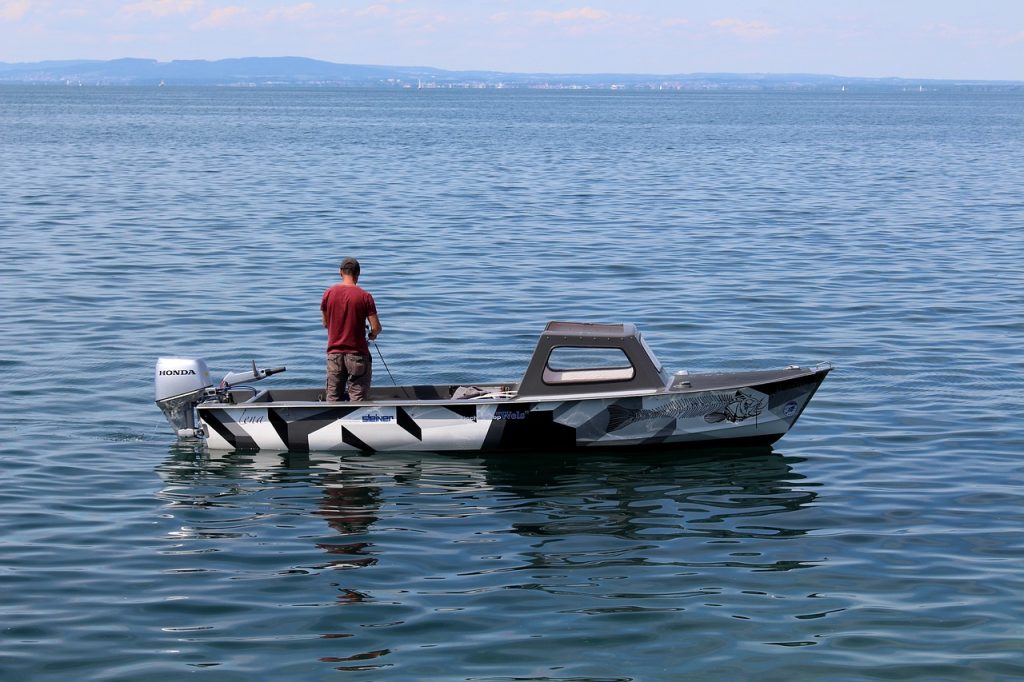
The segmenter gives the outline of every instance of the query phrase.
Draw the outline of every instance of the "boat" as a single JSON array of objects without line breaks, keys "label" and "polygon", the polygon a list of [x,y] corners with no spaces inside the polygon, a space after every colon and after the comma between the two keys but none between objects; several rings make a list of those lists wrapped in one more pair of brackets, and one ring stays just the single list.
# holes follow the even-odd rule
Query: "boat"
[{"label": "boat", "polygon": [[513,382],[469,382],[458,384],[373,386],[364,402],[324,402],[324,388],[256,388],[250,384],[286,370],[279,367],[230,372],[216,387],[202,358],[166,357],[157,360],[155,376],[156,402],[181,440],[197,440],[212,450],[329,451],[358,452],[401,451],[478,452],[661,446],[764,446],[776,442],[794,425],[833,366],[824,362],[808,368],[793,365],[774,370],[708,373],[670,372],[659,361],[634,323],[548,322],[520,381]]}]

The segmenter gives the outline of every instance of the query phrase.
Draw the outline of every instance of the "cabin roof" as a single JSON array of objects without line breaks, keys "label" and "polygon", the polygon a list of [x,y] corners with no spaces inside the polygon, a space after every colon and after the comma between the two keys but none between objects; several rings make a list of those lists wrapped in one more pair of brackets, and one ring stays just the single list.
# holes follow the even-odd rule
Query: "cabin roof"
[{"label": "cabin roof", "polygon": [[638,335],[638,331],[634,324],[628,323],[610,324],[552,321],[546,325],[543,335],[550,336],[602,337],[613,338],[630,338]]}]

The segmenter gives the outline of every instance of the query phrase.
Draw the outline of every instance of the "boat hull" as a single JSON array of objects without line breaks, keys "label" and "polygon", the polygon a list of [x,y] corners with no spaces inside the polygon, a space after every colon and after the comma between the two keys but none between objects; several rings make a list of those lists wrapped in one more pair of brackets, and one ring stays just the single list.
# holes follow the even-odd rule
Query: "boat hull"
[{"label": "boat hull", "polygon": [[779,439],[792,427],[830,369],[792,369],[771,374],[695,376],[663,390],[639,395],[612,395],[523,400],[399,400],[350,403],[283,401],[201,404],[196,408],[208,445],[211,449],[372,452],[379,451],[485,452],[665,445],[700,446],[767,445]]}]

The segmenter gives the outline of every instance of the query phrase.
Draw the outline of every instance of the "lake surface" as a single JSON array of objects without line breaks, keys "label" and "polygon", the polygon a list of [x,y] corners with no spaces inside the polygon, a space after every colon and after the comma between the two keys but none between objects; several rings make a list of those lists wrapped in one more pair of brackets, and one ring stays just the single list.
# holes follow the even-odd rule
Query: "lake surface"
[{"label": "lake surface", "polygon": [[[0,87],[0,363],[7,398],[0,427],[0,678],[13,679],[565,680],[998,680],[1024,677],[1024,99],[1024,95],[386,91],[310,89],[67,88]],[[153,366],[158,355],[202,355],[217,376],[250,363],[289,368],[264,385],[321,384],[324,338],[317,305],[344,255],[358,256],[385,328],[378,347],[398,383],[518,379],[547,320],[635,321],[670,370],[763,369],[828,360],[836,366],[792,432],[765,451],[573,453],[552,451],[488,458],[431,455],[211,454],[177,444],[153,401]],[[392,381],[378,362],[375,381]]]}]

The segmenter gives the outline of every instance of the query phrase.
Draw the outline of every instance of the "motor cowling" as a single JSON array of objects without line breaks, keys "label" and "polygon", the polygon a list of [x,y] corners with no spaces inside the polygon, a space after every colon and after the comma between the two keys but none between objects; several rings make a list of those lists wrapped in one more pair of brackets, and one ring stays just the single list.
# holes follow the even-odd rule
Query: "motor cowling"
[{"label": "motor cowling", "polygon": [[155,399],[167,420],[175,430],[179,438],[194,438],[202,436],[201,428],[197,428],[195,405],[201,401],[207,389],[212,386],[208,366],[204,360],[196,358],[160,358],[157,362],[155,372]]}]

